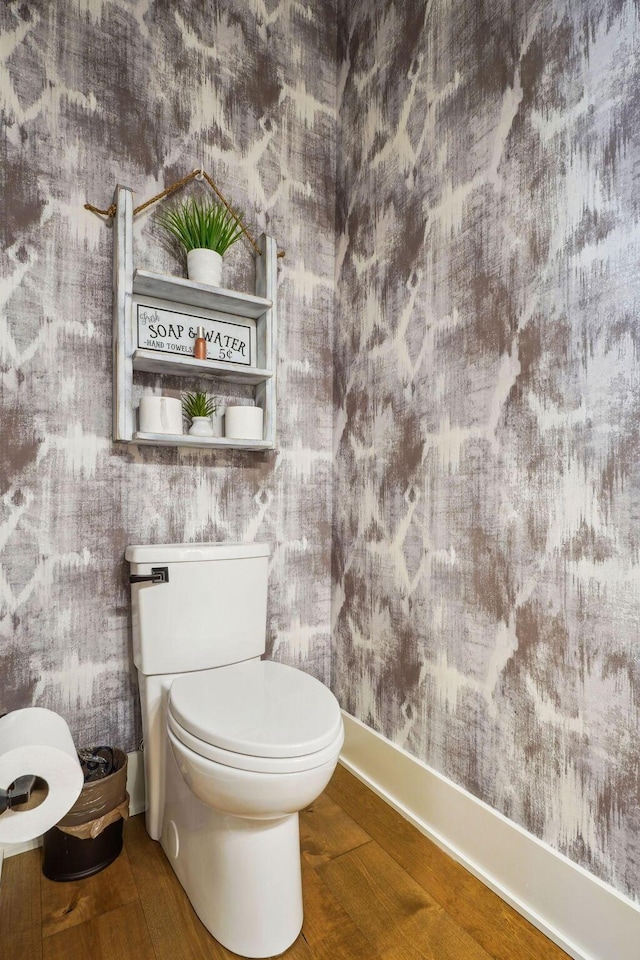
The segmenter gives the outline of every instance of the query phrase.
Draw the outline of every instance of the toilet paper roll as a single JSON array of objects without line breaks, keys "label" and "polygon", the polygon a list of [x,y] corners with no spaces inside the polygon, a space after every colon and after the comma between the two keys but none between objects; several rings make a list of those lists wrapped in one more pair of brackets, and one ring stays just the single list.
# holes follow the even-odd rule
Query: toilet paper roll
[{"label": "toilet paper roll", "polygon": [[256,440],[263,440],[263,409],[257,406],[239,405],[237,406],[228,406],[225,411],[225,437],[237,439]]},{"label": "toilet paper roll", "polygon": [[18,777],[34,774],[47,782],[48,792],[41,805],[29,810],[8,809],[0,815],[0,844],[24,842],[38,837],[56,824],[73,806],[82,791],[84,779],[72,737],[64,719],[52,711],[42,708],[28,708],[14,711],[0,718],[0,788],[6,790]]},{"label": "toilet paper roll", "polygon": [[139,428],[141,433],[160,433],[178,435],[183,434],[182,411],[182,405],[180,399],[162,396],[144,396],[140,398],[139,409]]}]

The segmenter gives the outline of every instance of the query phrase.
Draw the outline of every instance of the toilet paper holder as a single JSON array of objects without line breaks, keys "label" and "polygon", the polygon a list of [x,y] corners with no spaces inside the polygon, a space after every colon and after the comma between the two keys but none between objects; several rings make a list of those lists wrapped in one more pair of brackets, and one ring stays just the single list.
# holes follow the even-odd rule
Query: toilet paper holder
[{"label": "toilet paper holder", "polygon": [[24,775],[19,777],[11,784],[7,790],[0,788],[0,815],[8,809],[28,801],[35,783],[36,777],[32,775]]}]

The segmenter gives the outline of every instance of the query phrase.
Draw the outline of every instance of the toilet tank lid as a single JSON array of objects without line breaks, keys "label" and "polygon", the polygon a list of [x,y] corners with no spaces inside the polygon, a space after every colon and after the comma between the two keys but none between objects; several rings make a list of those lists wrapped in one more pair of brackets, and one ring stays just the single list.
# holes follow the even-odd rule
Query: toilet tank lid
[{"label": "toilet tank lid", "polygon": [[128,545],[125,551],[125,559],[131,563],[141,564],[214,561],[263,557],[270,556],[270,544],[262,543],[214,542],[209,543],[160,544],[148,545]]}]

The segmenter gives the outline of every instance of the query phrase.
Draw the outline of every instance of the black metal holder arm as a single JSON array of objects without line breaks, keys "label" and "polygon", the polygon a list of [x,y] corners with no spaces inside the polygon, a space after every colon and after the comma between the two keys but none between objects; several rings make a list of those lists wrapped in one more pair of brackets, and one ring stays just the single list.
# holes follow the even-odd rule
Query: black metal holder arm
[{"label": "black metal holder arm", "polygon": [[0,788],[0,814],[2,814],[5,810],[24,803],[28,801],[35,782],[36,777],[28,774],[18,778],[11,784],[7,790]]}]

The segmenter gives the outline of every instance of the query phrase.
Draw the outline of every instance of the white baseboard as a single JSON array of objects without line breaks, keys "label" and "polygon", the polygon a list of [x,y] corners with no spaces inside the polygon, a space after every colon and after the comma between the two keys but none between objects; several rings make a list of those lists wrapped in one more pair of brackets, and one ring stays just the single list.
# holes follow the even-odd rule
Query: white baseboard
[{"label": "white baseboard", "polygon": [[341,758],[343,765],[445,851],[507,902],[576,960],[638,960],[640,937],[640,906],[554,850],[496,811],[348,714],[343,713],[346,737]]},{"label": "white baseboard", "polygon": [[[128,754],[127,777],[127,789],[130,798],[129,811],[131,817],[146,810],[143,755],[141,751],[135,751]],[[0,878],[1,876],[3,858],[7,858],[41,846],[42,842],[41,836],[28,841],[14,844],[0,845]]]}]

